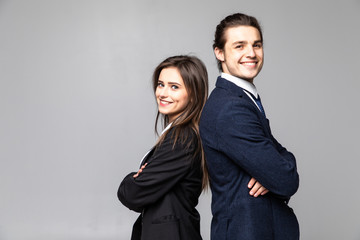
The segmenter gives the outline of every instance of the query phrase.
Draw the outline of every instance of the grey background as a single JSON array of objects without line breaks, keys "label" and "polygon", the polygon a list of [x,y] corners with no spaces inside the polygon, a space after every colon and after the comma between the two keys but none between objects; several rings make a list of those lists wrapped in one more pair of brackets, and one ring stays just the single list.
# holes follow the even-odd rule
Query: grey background
[{"label": "grey background", "polygon": [[[125,174],[138,168],[140,159],[156,140],[153,129],[156,107],[150,84],[152,71],[159,62],[170,55],[191,53],[201,58],[207,64],[212,89],[218,74],[211,46],[215,27],[226,15],[236,12],[243,12],[257,17],[263,26],[265,43],[265,66],[255,82],[262,97],[274,134],[278,140],[296,155],[301,179],[300,189],[290,202],[300,221],[302,239],[360,239],[359,145],[360,123],[358,102],[359,80],[360,0],[326,1],[237,1],[196,1],[192,0],[174,1],[159,0],[153,1],[83,1],[79,0],[49,1],[41,0],[5,1],[0,2],[0,185],[0,240],[55,239],[129,239],[132,224],[138,215],[121,205],[116,196],[117,187]],[[210,193],[203,193],[198,208],[202,217],[202,232],[204,239],[209,239],[210,223]]]}]

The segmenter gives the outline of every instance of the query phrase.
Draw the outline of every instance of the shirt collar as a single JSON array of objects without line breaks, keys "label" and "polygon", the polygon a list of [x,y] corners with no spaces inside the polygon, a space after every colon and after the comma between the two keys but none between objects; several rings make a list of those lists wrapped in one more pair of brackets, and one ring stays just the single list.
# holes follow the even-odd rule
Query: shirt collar
[{"label": "shirt collar", "polygon": [[239,87],[240,87],[244,89],[252,94],[257,98],[258,98],[258,94],[255,85],[247,81],[237,77],[231,75],[223,72],[221,73],[221,77],[233,83]]},{"label": "shirt collar", "polygon": [[162,132],[161,135],[163,134],[171,127],[172,123],[173,122],[169,123],[166,127]]}]

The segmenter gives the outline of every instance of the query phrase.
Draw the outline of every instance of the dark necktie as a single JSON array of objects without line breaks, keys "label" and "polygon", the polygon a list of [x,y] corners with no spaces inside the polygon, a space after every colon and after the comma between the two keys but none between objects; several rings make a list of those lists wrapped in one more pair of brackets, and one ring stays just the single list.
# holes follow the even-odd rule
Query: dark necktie
[{"label": "dark necktie", "polygon": [[261,100],[259,94],[257,99],[253,94],[246,90],[244,90],[248,93],[249,93],[257,105],[264,116],[266,117],[264,109],[261,102]]}]

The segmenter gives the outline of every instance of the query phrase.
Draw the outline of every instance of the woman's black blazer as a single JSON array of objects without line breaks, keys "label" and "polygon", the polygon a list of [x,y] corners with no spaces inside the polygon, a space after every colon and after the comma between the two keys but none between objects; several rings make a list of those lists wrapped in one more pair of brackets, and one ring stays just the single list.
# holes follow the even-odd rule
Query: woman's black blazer
[{"label": "woman's black blazer", "polygon": [[142,164],[148,163],[144,170],[137,178],[133,178],[134,172],[127,175],[122,181],[118,190],[118,198],[124,205],[130,209],[141,213],[133,228],[132,240],[160,240],[164,239],[169,240],[195,240],[202,239],[200,233],[200,217],[198,212],[195,208],[198,203],[198,199],[201,193],[202,180],[201,159],[200,154],[196,154],[197,144],[197,139],[195,134],[192,129],[188,128],[187,131],[194,144],[189,145],[189,139],[183,143],[180,138],[175,144],[172,137],[173,129],[168,133],[161,145],[153,149],[145,158]]}]

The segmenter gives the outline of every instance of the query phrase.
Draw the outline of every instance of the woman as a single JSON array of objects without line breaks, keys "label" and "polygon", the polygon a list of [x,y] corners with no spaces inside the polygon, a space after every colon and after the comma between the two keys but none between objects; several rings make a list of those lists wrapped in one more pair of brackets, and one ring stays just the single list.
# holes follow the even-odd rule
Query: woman
[{"label": "woman", "polygon": [[208,179],[198,127],[201,112],[207,98],[208,88],[208,80],[206,68],[198,58],[190,56],[176,56],[165,59],[155,70],[153,76],[153,87],[158,107],[158,112],[155,124],[156,131],[159,117],[163,117],[163,126],[166,126],[153,149],[143,159],[139,171],[128,174],[121,183],[118,192],[118,198],[127,208],[142,213],[134,225],[131,239],[152,240],[172,239],[195,240],[202,239],[200,233],[200,216],[195,208],[202,190],[206,187]]}]

